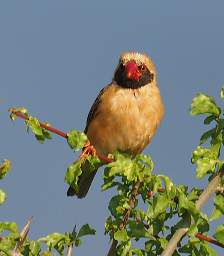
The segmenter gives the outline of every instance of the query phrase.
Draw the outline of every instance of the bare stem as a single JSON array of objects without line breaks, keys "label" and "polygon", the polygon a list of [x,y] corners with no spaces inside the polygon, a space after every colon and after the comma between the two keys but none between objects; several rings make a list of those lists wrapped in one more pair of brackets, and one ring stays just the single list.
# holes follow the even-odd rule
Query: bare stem
[{"label": "bare stem", "polygon": [[111,246],[107,255],[108,256],[113,256],[117,255],[115,254],[116,252],[116,248],[118,244],[118,241],[114,239],[113,240]]},{"label": "bare stem", "polygon": [[73,244],[72,244],[68,246],[67,255],[68,256],[72,256],[73,255],[72,252],[73,248]]},{"label": "bare stem", "polygon": [[16,245],[14,249],[14,250],[15,256],[17,252],[19,252],[25,241],[27,237],[30,227],[32,221],[32,217],[30,217],[27,222],[26,224],[20,233],[20,237],[19,240]]}]

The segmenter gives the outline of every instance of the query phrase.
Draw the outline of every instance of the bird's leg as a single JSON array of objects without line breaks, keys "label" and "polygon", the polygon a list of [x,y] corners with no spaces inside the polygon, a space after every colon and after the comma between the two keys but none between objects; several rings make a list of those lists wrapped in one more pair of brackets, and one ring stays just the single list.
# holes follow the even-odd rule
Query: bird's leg
[{"label": "bird's leg", "polygon": [[81,152],[80,159],[84,158],[89,155],[97,156],[96,155],[96,150],[94,146],[89,143],[91,142],[87,141],[83,147],[82,154]]}]

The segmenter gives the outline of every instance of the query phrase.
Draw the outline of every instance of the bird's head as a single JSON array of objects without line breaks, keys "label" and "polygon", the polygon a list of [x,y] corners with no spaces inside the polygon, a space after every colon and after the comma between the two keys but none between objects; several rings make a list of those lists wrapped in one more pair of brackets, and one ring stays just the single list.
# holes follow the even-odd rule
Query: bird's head
[{"label": "bird's head", "polygon": [[120,86],[127,88],[131,88],[136,89],[153,82],[156,78],[155,79],[156,72],[155,67],[151,59],[145,54],[143,54],[135,52],[126,52],[122,54],[121,54],[120,58],[119,63],[115,71],[114,77],[114,81]]}]

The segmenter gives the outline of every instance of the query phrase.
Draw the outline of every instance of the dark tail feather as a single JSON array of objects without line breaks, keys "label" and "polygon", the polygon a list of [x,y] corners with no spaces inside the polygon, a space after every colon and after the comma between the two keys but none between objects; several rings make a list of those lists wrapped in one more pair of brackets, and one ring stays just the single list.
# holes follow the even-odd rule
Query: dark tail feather
[{"label": "dark tail feather", "polygon": [[100,164],[97,169],[93,171],[90,171],[89,167],[89,163],[87,160],[82,166],[82,173],[80,177],[79,178],[78,184],[79,188],[77,192],[71,185],[69,188],[67,192],[67,196],[72,196],[76,195],[78,198],[82,198],[85,197],[88,192],[92,182],[96,174],[97,170],[100,166]]}]

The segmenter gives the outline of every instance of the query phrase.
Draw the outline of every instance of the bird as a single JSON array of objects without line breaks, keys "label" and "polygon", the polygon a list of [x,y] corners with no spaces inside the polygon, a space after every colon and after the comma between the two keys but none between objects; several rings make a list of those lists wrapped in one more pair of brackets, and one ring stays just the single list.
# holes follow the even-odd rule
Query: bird
[{"label": "bird", "polygon": [[[164,115],[164,106],[157,83],[157,75],[156,68],[151,58],[145,53],[134,52],[130,51],[121,54],[111,83],[106,86],[100,91],[91,108],[88,115],[84,132],[87,136],[90,145],[92,145],[98,153],[105,156],[117,150],[128,153],[133,157],[142,152],[151,141],[157,130]],[[75,195],[79,198],[85,197],[88,192],[97,170],[93,171],[88,171],[88,163],[82,166],[82,172],[78,182],[78,191],[70,186],[67,192],[67,196],[71,196]]]}]

